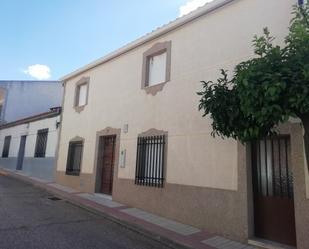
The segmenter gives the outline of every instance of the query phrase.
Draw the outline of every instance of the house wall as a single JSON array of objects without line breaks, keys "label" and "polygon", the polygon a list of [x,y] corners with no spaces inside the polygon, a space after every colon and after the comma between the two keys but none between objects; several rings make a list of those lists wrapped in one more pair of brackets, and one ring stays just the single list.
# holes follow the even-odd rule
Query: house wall
[{"label": "house wall", "polygon": [[[309,169],[308,167],[307,164],[308,166],[307,162],[308,163],[306,159],[305,148],[304,149],[304,157],[305,171],[304,176],[305,174],[305,178],[306,186],[305,184],[306,190],[306,198],[309,199],[309,171],[308,173]],[[304,131],[303,129],[303,133],[304,135]]]},{"label": "house wall", "polygon": [[[0,157],[0,162],[0,167],[9,168],[7,169],[15,170],[17,165],[17,161],[21,137],[23,135],[27,135],[26,143],[25,148],[25,156],[24,158],[22,172],[36,177],[42,178],[46,180],[54,180],[55,163],[55,159],[56,149],[58,138],[58,130],[56,127],[56,122],[60,121],[60,116],[56,116],[54,117],[40,120],[32,122],[27,124],[23,124],[8,128],[0,130],[0,156],[1,156],[3,150],[4,140],[5,136],[12,136],[11,141],[9,153],[9,158],[4,158]],[[35,148],[37,136],[37,130],[48,128],[49,130],[47,141],[46,153],[44,158],[34,158]]]},{"label": "house wall", "polygon": [[[271,0],[236,0],[230,4],[141,46],[127,53],[85,72],[65,82],[65,94],[59,153],[56,177],[58,182],[84,191],[91,192],[95,191],[97,140],[96,134],[110,126],[112,131],[120,130],[118,151],[126,149],[126,168],[119,168],[116,159],[113,192],[113,199],[129,205],[144,209],[176,220],[241,240],[245,240],[252,235],[251,177],[250,168],[250,150],[231,139],[212,138],[211,133],[211,121],[209,117],[202,117],[198,109],[199,98],[196,93],[201,89],[200,80],[216,80],[220,68],[232,70],[237,63],[252,57],[252,39],[255,34],[261,34],[264,27],[268,27],[280,45],[288,32],[290,16],[294,0],[281,1]],[[166,172],[166,183],[163,189],[138,186],[134,184],[136,157],[137,135],[152,128],[168,132],[168,142]],[[159,42],[171,41],[171,80],[154,96],[141,89],[143,53]],[[69,176],[65,174],[69,141],[77,136],[85,138],[81,170],[80,176]],[[75,84],[83,77],[90,77],[88,105],[79,113],[73,107],[74,102]],[[128,133],[123,133],[123,127],[128,124]]]},{"label": "house wall", "polygon": [[309,201],[306,195],[306,187],[309,183],[306,175],[308,172],[305,162],[304,146],[303,139],[303,130],[301,124],[298,122],[288,123],[281,125],[279,130],[281,134],[290,135],[291,147],[291,151],[290,151],[293,174],[294,199],[295,213],[295,217],[297,241],[297,249],[305,249],[309,248],[309,240],[308,236],[309,232]]},{"label": "house wall", "polygon": [[305,165],[305,170],[306,184],[306,196],[308,200],[309,198],[309,177],[307,163]]},{"label": "house wall", "polygon": [[16,120],[34,115],[40,113],[47,112],[52,107],[56,107],[61,106],[62,96],[63,92],[62,83],[58,81],[0,81],[0,88],[4,90],[5,94],[4,99],[4,105],[3,112],[0,116],[2,121],[3,120],[6,122],[11,122]]}]

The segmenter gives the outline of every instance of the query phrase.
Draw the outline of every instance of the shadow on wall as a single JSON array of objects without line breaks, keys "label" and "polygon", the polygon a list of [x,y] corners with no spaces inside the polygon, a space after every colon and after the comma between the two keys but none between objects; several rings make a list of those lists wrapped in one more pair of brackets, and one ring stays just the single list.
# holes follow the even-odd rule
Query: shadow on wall
[{"label": "shadow on wall", "polygon": [[[32,177],[36,177],[46,181],[54,181],[54,172],[55,162],[56,162],[54,157],[47,157],[45,158],[24,158],[22,169],[20,172],[27,175]],[[2,168],[10,170],[15,171],[17,166],[17,157],[11,157],[7,158],[0,158],[0,168]]]}]

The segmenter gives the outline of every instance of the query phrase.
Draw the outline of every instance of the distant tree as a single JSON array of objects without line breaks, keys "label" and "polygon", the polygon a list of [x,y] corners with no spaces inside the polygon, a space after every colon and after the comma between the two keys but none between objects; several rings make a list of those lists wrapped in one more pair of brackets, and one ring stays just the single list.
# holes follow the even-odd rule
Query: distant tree
[{"label": "distant tree", "polygon": [[305,148],[307,161],[309,166],[309,3],[301,6],[295,6],[293,12],[294,16],[290,24],[289,33],[285,40],[285,46],[282,48],[273,44],[274,39],[267,28],[264,29],[264,35],[260,37],[255,36],[253,41],[255,58],[242,62],[235,67],[233,76],[229,79],[226,71],[221,69],[221,77],[215,81],[202,81],[203,90],[197,94],[201,96],[198,110],[203,111],[203,116],[209,115],[212,119],[213,136],[231,137],[242,142],[246,142],[255,140],[277,133],[276,128],[279,124],[285,122],[291,117],[297,117],[301,120],[305,131],[304,138]]}]

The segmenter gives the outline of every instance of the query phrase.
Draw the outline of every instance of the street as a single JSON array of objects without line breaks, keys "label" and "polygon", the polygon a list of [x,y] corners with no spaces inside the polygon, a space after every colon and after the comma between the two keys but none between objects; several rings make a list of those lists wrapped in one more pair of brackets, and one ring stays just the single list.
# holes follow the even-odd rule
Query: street
[{"label": "street", "polygon": [[0,175],[0,249],[37,249],[41,248],[48,249],[92,249],[99,248],[120,249],[139,248],[143,249],[168,248],[160,243],[119,225],[100,216],[73,205],[63,200],[52,200],[54,196],[45,191],[7,176]]}]

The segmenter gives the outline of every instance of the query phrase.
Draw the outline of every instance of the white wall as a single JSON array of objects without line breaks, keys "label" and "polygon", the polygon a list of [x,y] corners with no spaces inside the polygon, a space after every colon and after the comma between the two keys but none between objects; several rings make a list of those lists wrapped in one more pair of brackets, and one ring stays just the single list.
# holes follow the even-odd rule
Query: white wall
[{"label": "white wall", "polygon": [[25,157],[34,157],[36,140],[37,136],[37,130],[48,128],[49,130],[47,141],[46,153],[45,157],[55,157],[58,135],[58,129],[56,129],[56,122],[60,120],[60,116],[55,117],[49,118],[32,122],[28,124],[24,124],[0,130],[0,156],[1,156],[3,148],[5,136],[12,136],[9,153],[9,157],[17,157],[19,149],[20,141],[20,137],[23,135],[27,135],[26,145],[25,152]]},{"label": "white wall", "polygon": [[[129,133],[121,133],[121,149],[126,149],[126,167],[118,169],[118,178],[134,179],[135,171],[137,137],[139,133],[146,131],[151,128],[168,131],[167,178],[168,183],[217,188],[222,189],[237,190],[237,180],[238,158],[236,141],[229,139],[224,140],[211,137],[211,121],[209,117],[202,117],[202,113],[198,112],[199,97],[195,93],[201,89],[201,80],[214,80],[218,77],[220,68],[232,70],[237,63],[253,56],[252,41],[254,35],[262,33],[263,28],[267,26],[280,44],[288,32],[289,20],[294,0],[237,0],[230,4],[192,22],[157,39],[147,43],[119,57],[92,69],[66,82],[66,89],[63,113],[62,130],[57,170],[65,171],[69,140],[77,136],[85,138],[84,150],[81,173],[94,173],[96,132],[108,127],[122,128],[125,124],[129,124]],[[165,85],[163,90],[154,96],[147,94],[141,87],[143,53],[156,43],[167,41],[172,41],[171,56],[171,80]],[[80,114],[73,109],[75,84],[82,77],[90,77],[88,104]]]}]

